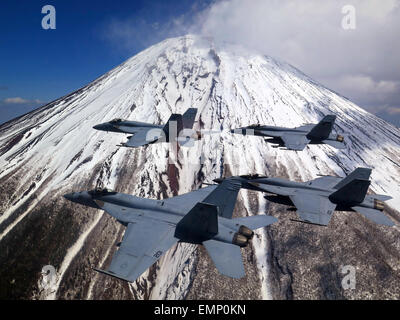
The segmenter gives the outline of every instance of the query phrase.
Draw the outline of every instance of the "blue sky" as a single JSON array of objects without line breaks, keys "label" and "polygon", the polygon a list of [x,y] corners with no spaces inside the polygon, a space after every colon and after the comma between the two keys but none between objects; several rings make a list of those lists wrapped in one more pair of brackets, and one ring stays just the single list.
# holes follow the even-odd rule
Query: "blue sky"
[{"label": "blue sky", "polygon": [[[192,33],[211,36],[216,40],[235,42],[288,62],[327,87],[341,94],[368,111],[400,127],[400,44],[398,40],[400,28],[400,0],[351,0],[357,19],[355,30],[344,30],[341,25],[344,6],[348,6],[348,0],[177,0],[173,1],[161,0],[126,1],[120,0],[99,1],[53,0],[2,0],[0,6],[0,124],[82,87],[145,48],[169,37]],[[52,4],[56,9],[56,30],[43,30],[41,26],[43,5]]]},{"label": "blue sky", "polygon": [[[161,32],[157,32],[158,28],[168,25],[169,21],[183,15],[188,19],[197,10],[207,5],[208,1],[193,2],[188,0],[170,1],[161,0],[151,1],[82,1],[70,0],[66,1],[2,0],[0,14],[0,124],[77,89],[85,85],[151,44],[163,40]],[[123,43],[117,44],[113,41],[111,28],[117,23],[127,21],[135,25],[135,32],[128,46]],[[45,15],[41,13],[42,6],[52,4],[56,10],[56,30],[44,30],[41,26],[42,19]]]}]

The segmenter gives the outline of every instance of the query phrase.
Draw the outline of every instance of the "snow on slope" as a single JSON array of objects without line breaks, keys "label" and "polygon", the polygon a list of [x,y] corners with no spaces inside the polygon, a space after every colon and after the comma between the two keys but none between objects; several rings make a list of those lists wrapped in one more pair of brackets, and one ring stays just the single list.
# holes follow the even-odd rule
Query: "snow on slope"
[{"label": "snow on slope", "polygon": [[[100,284],[112,282],[88,270],[84,277],[85,288],[75,289],[79,280],[73,280],[91,249],[97,254],[90,254],[91,263],[108,263],[114,251],[112,247],[121,235],[121,228],[111,220],[98,219],[99,212],[89,211],[67,204],[61,195],[74,190],[102,185],[135,195],[157,198],[188,192],[199,187],[203,180],[207,182],[224,174],[281,173],[292,179],[304,181],[315,178],[317,174],[334,174],[343,176],[360,165],[373,168],[371,189],[377,193],[389,194],[394,197],[389,203],[394,209],[400,205],[400,130],[363,110],[345,98],[320,85],[290,65],[272,58],[228,44],[214,44],[212,40],[191,36],[166,40],[138,54],[85,87],[42,108],[0,126],[0,184],[3,194],[0,199],[0,246],[11,247],[14,241],[27,237],[40,238],[45,249],[46,241],[60,241],[56,259],[47,251],[38,252],[47,259],[30,258],[23,249],[0,257],[1,262],[18,259],[22,255],[34,262],[30,270],[32,278],[38,277],[32,270],[40,270],[43,262],[57,265],[61,274],[58,290],[51,297],[76,297],[89,298],[103,297]],[[92,129],[93,125],[116,118],[122,118],[153,123],[165,122],[172,112],[183,112],[189,107],[198,107],[200,116],[197,128],[222,130],[221,134],[206,135],[191,148],[182,148],[178,164],[168,166],[168,144],[157,144],[134,150],[115,147],[126,138],[118,134],[100,132]],[[328,113],[336,113],[338,133],[346,136],[346,150],[339,151],[327,146],[311,146],[302,152],[285,151],[274,149],[260,138],[229,134],[228,129],[256,123],[291,127],[317,121]],[[124,297],[147,298],[184,298],[190,288],[194,272],[195,246],[179,245],[163,258],[156,268],[152,268],[136,283],[124,291]],[[48,218],[44,212],[50,203],[57,203],[56,207],[82,212],[72,218],[75,233],[66,233],[61,240],[40,226],[36,231],[29,227],[33,218],[43,222]],[[263,231],[259,231],[260,240],[254,242],[260,283],[250,285],[259,288],[259,297],[269,298],[267,266],[265,253],[268,245]],[[247,192],[242,191],[241,195],[247,214],[253,214]],[[51,211],[51,230],[63,216]],[[24,289],[22,283],[19,291],[31,291],[31,297],[43,297],[31,286]],[[18,273],[3,273],[3,277],[18,277]],[[103,234],[108,243],[95,242]],[[261,213],[265,204],[259,203]],[[22,265],[18,272],[25,272]]]}]

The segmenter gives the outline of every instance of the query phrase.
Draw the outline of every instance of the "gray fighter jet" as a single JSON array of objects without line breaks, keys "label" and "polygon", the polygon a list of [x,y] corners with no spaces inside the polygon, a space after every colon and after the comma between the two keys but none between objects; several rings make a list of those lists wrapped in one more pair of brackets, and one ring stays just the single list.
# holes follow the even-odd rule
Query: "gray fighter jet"
[{"label": "gray fighter jet", "polygon": [[180,145],[184,145],[194,137],[190,136],[195,133],[192,130],[194,122],[197,112],[197,108],[189,108],[183,115],[179,114],[172,114],[165,125],[158,125],[134,121],[131,121],[119,119],[115,119],[109,122],[96,125],[93,128],[97,130],[131,134],[134,134],[132,136],[128,136],[128,141],[120,146],[129,147],[138,147],[159,142],[168,142],[177,141]]},{"label": "gray fighter jet", "polygon": [[[371,173],[371,169],[365,168],[358,168],[344,178],[332,176],[322,176],[316,179],[306,182],[294,182],[279,178],[270,178],[258,175],[252,175],[227,178],[241,181],[242,188],[270,193],[265,198],[272,202],[295,207],[293,210],[297,209],[297,213],[300,219],[295,221],[303,222],[325,226],[328,225],[334,211],[357,211],[369,219],[376,223],[388,226],[393,226],[394,224],[390,219],[383,214],[384,206],[384,201],[391,199],[391,196],[381,195],[366,195],[371,181],[369,179]],[[227,179],[214,179],[215,182],[220,183]]]},{"label": "gray fighter jet", "polygon": [[274,217],[266,215],[259,215],[248,217],[232,218],[233,211],[241,184],[235,178],[223,182],[219,185],[214,185],[181,195],[162,200],[153,200],[115,192],[106,189],[80,192],[68,194],[64,196],[68,200],[91,207],[104,210],[119,222],[127,227],[118,251],[114,255],[110,266],[107,271],[95,269],[96,271],[131,282],[133,282],[177,242],[185,242],[203,245],[218,269],[224,275],[235,278],[242,278],[245,274],[240,247],[246,247],[253,235],[253,230],[270,225],[278,220]]},{"label": "gray fighter jet", "polygon": [[251,135],[268,137],[265,141],[269,143],[273,143],[275,148],[284,147],[289,150],[302,151],[307,144],[327,144],[336,148],[341,149],[345,148],[343,143],[344,136],[332,134],[332,130],[336,117],[335,115],[327,115],[317,124],[308,124],[295,128],[289,128],[272,126],[252,125],[245,127],[232,130],[230,132],[245,135]]}]

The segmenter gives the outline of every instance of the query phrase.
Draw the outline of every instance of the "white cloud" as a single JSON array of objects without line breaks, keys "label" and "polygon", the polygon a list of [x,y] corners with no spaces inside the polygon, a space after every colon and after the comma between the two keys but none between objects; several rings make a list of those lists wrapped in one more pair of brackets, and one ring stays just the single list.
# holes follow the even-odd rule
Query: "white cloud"
[{"label": "white cloud", "polygon": [[11,104],[22,104],[27,103],[30,101],[19,97],[15,97],[13,98],[7,98],[3,100],[4,103]]},{"label": "white cloud", "polygon": [[7,98],[2,101],[1,100],[1,104],[6,104],[10,105],[17,104],[39,104],[43,103],[41,100],[37,99],[32,100],[24,99],[20,97],[10,97],[12,98]]},{"label": "white cloud", "polygon": [[[200,15],[196,25],[192,30],[199,29],[201,34],[212,37],[216,40],[236,42],[287,61],[326,86],[347,97],[356,103],[374,113],[382,112],[384,107],[385,112],[400,116],[399,110],[400,100],[400,41],[398,41],[398,32],[400,28],[400,0],[301,0],[225,0],[216,2]],[[344,16],[342,7],[349,4],[354,6],[356,15],[356,30],[344,30],[341,23]]]},{"label": "white cloud", "polygon": [[[131,19],[124,21],[115,21],[108,26],[109,38],[116,43],[122,43],[127,48],[134,48],[139,42],[146,46],[153,44],[167,37],[193,33],[212,37],[216,40],[234,42],[289,62],[318,81],[372,112],[386,106],[387,112],[396,110],[400,104],[400,42],[397,37],[400,27],[400,0],[248,0],[221,0],[214,2],[205,9],[193,7],[186,15],[181,15],[164,23],[149,23],[143,20]],[[346,5],[354,5],[356,16],[356,30],[343,30],[342,25],[343,14],[341,9]]]}]

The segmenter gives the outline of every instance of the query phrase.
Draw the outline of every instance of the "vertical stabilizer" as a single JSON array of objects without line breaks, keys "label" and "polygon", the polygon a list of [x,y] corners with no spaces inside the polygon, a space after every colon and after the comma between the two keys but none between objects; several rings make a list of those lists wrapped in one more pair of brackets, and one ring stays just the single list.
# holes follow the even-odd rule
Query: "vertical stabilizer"
[{"label": "vertical stabilizer", "polygon": [[328,138],[332,130],[336,117],[335,115],[327,115],[316,125],[315,125],[307,135],[307,138],[312,141],[316,141],[314,140],[320,141],[324,140]]}]

